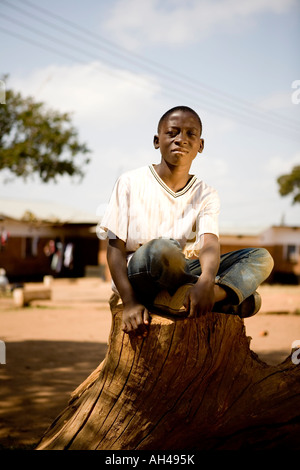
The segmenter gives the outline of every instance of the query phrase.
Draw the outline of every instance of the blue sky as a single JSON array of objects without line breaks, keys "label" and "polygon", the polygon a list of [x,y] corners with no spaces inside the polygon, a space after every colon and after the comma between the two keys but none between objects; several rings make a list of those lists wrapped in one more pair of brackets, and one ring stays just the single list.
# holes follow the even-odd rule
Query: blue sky
[{"label": "blue sky", "polygon": [[16,198],[66,203],[94,214],[100,213],[108,200],[115,180],[123,171],[160,161],[160,154],[151,146],[158,119],[170,107],[180,104],[191,106],[198,112],[203,122],[204,152],[193,163],[192,172],[218,190],[221,198],[220,229],[243,229],[278,225],[283,219],[287,225],[300,225],[300,205],[292,206],[290,197],[279,197],[276,178],[300,162],[300,103],[292,103],[293,82],[300,79],[299,45],[300,41],[300,4],[298,0],[112,0],[59,0],[46,1],[26,0],[0,0],[0,55],[1,73],[9,75],[9,86],[46,103],[49,108],[71,112],[80,137],[92,149],[91,162],[80,185],[64,177],[56,184],[41,185],[35,178],[25,183],[19,180],[4,184],[7,174],[0,172],[0,198]]}]

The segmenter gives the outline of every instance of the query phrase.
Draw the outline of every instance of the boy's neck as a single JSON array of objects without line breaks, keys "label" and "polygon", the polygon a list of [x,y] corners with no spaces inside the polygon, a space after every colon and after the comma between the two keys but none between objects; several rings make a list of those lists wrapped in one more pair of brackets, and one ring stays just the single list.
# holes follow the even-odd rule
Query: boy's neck
[{"label": "boy's neck", "polygon": [[160,164],[154,165],[153,166],[155,170],[159,176],[170,189],[175,192],[182,190],[186,185],[192,176],[189,173],[189,168],[174,166],[167,164],[163,159]]}]

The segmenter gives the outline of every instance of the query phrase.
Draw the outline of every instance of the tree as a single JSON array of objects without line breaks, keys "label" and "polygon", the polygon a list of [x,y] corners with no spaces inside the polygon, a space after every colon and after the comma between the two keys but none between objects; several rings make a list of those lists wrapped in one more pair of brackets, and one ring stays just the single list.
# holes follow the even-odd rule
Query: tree
[{"label": "tree", "polygon": [[295,166],[289,174],[285,174],[281,176],[277,179],[277,181],[279,185],[279,193],[283,196],[289,195],[289,194],[293,195],[293,203],[300,203],[300,166]]},{"label": "tree", "polygon": [[73,393],[68,405],[51,425],[39,443],[37,450],[226,450],[299,449],[300,414],[299,363],[299,348],[283,362],[275,367],[262,362],[249,348],[250,339],[246,336],[243,320],[236,316],[217,313],[211,313],[196,319],[163,317],[153,314],[148,337],[142,340],[122,332],[122,305],[118,305],[112,297],[111,306],[113,319],[107,354],[104,360]]},{"label": "tree", "polygon": [[10,89],[6,89],[5,104],[0,104],[0,170],[8,170],[13,174],[26,180],[29,175],[36,174],[43,182],[56,181],[58,176],[64,175],[84,177],[82,167],[90,162],[86,156],[80,163],[74,160],[78,156],[83,156],[90,152],[86,144],[78,142],[78,134],[71,122],[70,114],[47,109],[43,103],[34,101],[32,97],[25,98]]}]

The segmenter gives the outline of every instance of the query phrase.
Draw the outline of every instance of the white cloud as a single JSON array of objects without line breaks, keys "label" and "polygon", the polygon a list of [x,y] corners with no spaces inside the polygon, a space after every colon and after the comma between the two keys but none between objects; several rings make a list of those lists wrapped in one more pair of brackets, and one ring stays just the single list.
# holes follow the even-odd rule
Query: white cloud
[{"label": "white cloud", "polygon": [[288,157],[286,156],[274,156],[270,158],[265,166],[265,171],[276,178],[281,175],[286,173],[290,173],[293,167],[297,165],[300,165],[300,153],[297,153],[293,155]]},{"label": "white cloud", "polygon": [[259,14],[266,13],[282,14],[295,4],[297,0],[191,0],[187,1],[169,0],[162,2],[158,0],[118,0],[113,6],[110,13],[110,17],[106,17],[103,26],[109,34],[124,45],[132,49],[138,49],[141,45],[150,43],[169,44],[176,44],[191,43],[216,31],[227,31],[242,30],[245,25],[245,22]]},{"label": "white cloud", "polygon": [[60,66],[52,65],[42,69],[38,69],[26,77],[11,77],[9,85],[26,95],[31,95],[36,100],[46,102],[48,107],[66,112],[74,112],[77,118],[92,123],[95,118],[103,120],[107,125],[122,121],[136,115],[137,110],[152,100],[154,95],[159,91],[159,85],[155,78],[140,74],[135,74],[125,70],[110,68],[96,61],[84,65]]}]

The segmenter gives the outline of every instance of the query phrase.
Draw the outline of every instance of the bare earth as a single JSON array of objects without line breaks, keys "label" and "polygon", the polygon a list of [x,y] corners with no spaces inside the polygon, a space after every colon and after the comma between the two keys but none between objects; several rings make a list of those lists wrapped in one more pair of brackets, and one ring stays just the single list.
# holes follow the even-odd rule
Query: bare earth
[{"label": "bare earth", "polygon": [[[52,299],[35,301],[30,307],[20,308],[15,307],[12,296],[0,296],[0,340],[4,341],[6,346],[6,364],[0,365],[1,386],[0,391],[0,449],[33,449],[46,429],[66,406],[71,393],[97,366],[106,354],[111,318],[108,302],[111,292],[110,284],[94,278],[73,279],[55,279],[52,285]],[[252,338],[250,346],[262,360],[269,364],[279,364],[290,354],[292,343],[296,340],[300,340],[300,286],[274,286],[264,285],[259,288],[263,301],[262,309],[256,316],[245,320],[246,334]]]}]

